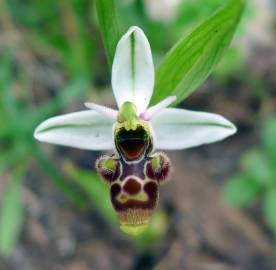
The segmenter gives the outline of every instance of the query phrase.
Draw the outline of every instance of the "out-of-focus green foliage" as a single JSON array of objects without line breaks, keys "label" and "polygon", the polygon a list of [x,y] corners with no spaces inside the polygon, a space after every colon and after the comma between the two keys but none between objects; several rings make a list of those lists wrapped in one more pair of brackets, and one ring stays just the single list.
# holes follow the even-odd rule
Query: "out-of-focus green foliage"
[{"label": "out-of-focus green foliage", "polygon": [[[262,137],[262,144],[265,151],[267,155],[271,160],[272,163],[273,161],[273,164],[276,168],[276,121],[273,117],[272,119],[268,120],[267,124],[264,127]],[[276,177],[276,173],[274,176]]]},{"label": "out-of-focus green foliage", "polygon": [[233,46],[229,47],[215,68],[213,72],[213,76],[216,80],[227,83],[227,80],[229,80],[229,76],[237,76],[239,73],[241,77],[242,75],[240,74],[246,73],[245,72],[246,68],[245,61],[246,63],[246,58],[238,49]]},{"label": "out-of-focus green foliage", "polygon": [[[44,119],[47,117],[49,112],[52,114],[62,106],[72,101],[72,99],[76,99],[78,95],[81,95],[86,85],[85,83],[80,83],[70,82],[70,87],[72,87],[73,91],[66,91],[67,87],[59,92],[63,97],[62,102],[59,103],[60,97],[56,98],[55,102],[51,101],[48,102],[36,110],[35,115],[31,108],[20,106],[20,99],[16,98],[12,84],[13,69],[11,64],[13,59],[11,51],[6,50],[1,57],[0,66],[0,90],[1,88],[0,102],[5,120],[5,133],[0,137],[1,141],[0,145],[1,149],[1,156],[6,158],[1,159],[3,163],[0,166],[6,169],[15,168],[13,167],[21,166],[23,161],[27,164],[33,156],[42,166],[46,172],[51,174],[56,183],[60,183],[60,187],[65,191],[66,187],[65,181],[62,185],[62,178],[54,177],[54,175],[49,168],[53,166],[42,154],[40,157],[40,151],[33,140],[33,131],[41,117]],[[55,176],[59,175],[57,172]]]},{"label": "out-of-focus green foliage", "polygon": [[86,0],[63,0],[59,1],[51,0],[44,1],[28,0],[25,1],[17,0],[6,1],[6,8],[16,25],[23,27],[30,31],[27,39],[29,46],[33,46],[34,49],[39,46],[44,46],[55,51],[61,59],[65,69],[69,72],[71,77],[78,77],[82,76],[91,77],[94,66],[93,59],[95,59],[95,43],[98,39],[95,39],[95,30],[92,24],[92,14],[93,8],[92,1]]},{"label": "out-of-focus green foliage", "polygon": [[[34,141],[33,136],[33,131],[38,122],[59,110],[63,106],[75,99],[82,94],[87,84],[83,81],[82,83],[70,82],[70,87],[65,87],[55,99],[48,102],[37,108],[36,112],[24,102],[21,106],[22,101],[21,98],[16,97],[13,86],[13,76],[14,72],[12,63],[13,59],[13,54],[10,50],[6,50],[1,54],[0,63],[0,108],[1,121],[0,144],[0,174],[2,178],[5,174],[10,175],[2,193],[6,195],[1,199],[0,224],[1,229],[0,236],[1,240],[0,249],[0,254],[8,256],[15,242],[22,223],[22,209],[20,193],[22,189],[21,185],[26,173],[26,169],[31,161],[35,160],[41,168],[64,194],[77,205],[85,205],[85,197],[76,191],[75,185],[66,180],[67,177],[58,170],[49,159],[45,157]],[[59,101],[62,96],[62,102]]]},{"label": "out-of-focus green foliage", "polygon": [[22,188],[23,175],[22,172],[23,172],[22,168],[19,168],[18,171],[13,172],[13,175],[9,182],[4,194],[0,202],[1,203],[0,208],[0,254],[4,256],[8,256],[13,249],[17,241],[17,238],[21,230],[23,224],[24,214],[22,202],[23,195]]},{"label": "out-of-focus green foliage", "polygon": [[249,205],[251,203],[255,201],[260,191],[260,186],[257,181],[252,181],[252,179],[246,175],[240,174],[236,174],[230,179],[228,184],[225,186],[224,191],[224,196],[227,201],[231,203],[231,205],[238,207],[245,207]]},{"label": "out-of-focus green foliage", "polygon": [[274,187],[270,189],[264,194],[263,203],[263,211],[265,220],[270,227],[272,231],[276,234],[276,217],[275,213],[276,209],[276,187]]},{"label": "out-of-focus green foliage", "polygon": [[225,200],[235,207],[247,207],[258,200],[262,204],[264,219],[267,224],[276,235],[276,158],[276,149],[275,145],[276,131],[276,118],[274,117],[266,121],[262,127],[261,138],[262,143],[260,148],[251,150],[245,154],[241,161],[242,167],[242,171],[231,177],[226,185],[225,185],[223,193]]},{"label": "out-of-focus green foliage", "polygon": [[159,241],[164,238],[168,230],[169,222],[167,214],[162,210],[159,210],[154,213],[151,219],[148,227],[146,231],[140,235],[139,235],[134,238],[135,242],[135,244],[138,248],[142,250],[146,250],[147,248],[152,246],[155,243]]}]

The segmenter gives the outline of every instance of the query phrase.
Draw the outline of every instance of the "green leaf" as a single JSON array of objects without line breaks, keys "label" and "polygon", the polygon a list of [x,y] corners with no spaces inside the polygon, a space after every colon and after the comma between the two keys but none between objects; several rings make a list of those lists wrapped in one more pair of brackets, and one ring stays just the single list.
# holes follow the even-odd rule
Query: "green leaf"
[{"label": "green leaf", "polygon": [[22,227],[23,223],[24,213],[22,205],[22,173],[18,174],[15,174],[8,184],[7,188],[5,190],[4,195],[1,201],[0,216],[0,254],[6,257],[10,255],[15,245]]},{"label": "green leaf", "polygon": [[98,175],[92,171],[88,171],[75,167],[70,163],[66,163],[64,168],[66,172],[75,182],[81,188],[87,193],[91,201],[87,201],[87,206],[89,206],[89,203],[95,206],[99,211],[105,219],[114,224],[118,222],[110,200],[109,189],[108,185],[99,179]]},{"label": "green leaf", "polygon": [[273,161],[274,166],[276,166],[276,118],[272,118],[268,120],[265,122],[262,132],[262,143],[265,150],[267,154],[271,159],[272,163]]},{"label": "green leaf", "polygon": [[169,52],[157,70],[156,75],[156,81],[155,88],[151,103],[154,104],[168,96],[176,94],[178,103],[188,96],[204,82],[213,69],[225,50],[229,45],[244,9],[244,0],[230,0],[224,7],[219,10],[212,16],[199,25],[192,33],[177,43]]},{"label": "green leaf", "polygon": [[252,150],[247,153],[243,158],[242,163],[243,167],[245,170],[246,175],[258,182],[262,185],[267,185],[273,182],[273,175],[271,166],[267,158],[261,151],[256,149],[257,150]]},{"label": "green leaf", "polygon": [[115,2],[112,0],[96,0],[96,7],[98,19],[104,45],[106,52],[108,62],[110,67],[112,66],[113,59],[118,41],[119,41],[120,37],[119,25],[117,17],[117,12],[115,6]]},{"label": "green leaf", "polygon": [[225,200],[230,204],[235,207],[246,207],[250,205],[257,197],[259,193],[261,190],[260,186],[257,182],[253,181],[242,174],[238,174],[229,179],[229,180],[226,184],[223,191],[223,195]]},{"label": "green leaf", "polygon": [[265,220],[268,225],[273,231],[275,234],[276,232],[276,190],[275,188],[267,191],[267,192],[265,195],[263,202],[263,211]]}]

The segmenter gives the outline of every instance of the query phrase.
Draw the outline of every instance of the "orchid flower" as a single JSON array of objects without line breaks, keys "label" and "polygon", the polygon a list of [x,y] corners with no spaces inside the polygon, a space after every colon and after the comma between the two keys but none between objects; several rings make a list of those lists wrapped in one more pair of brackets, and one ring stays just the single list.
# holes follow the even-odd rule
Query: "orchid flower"
[{"label": "orchid flower", "polygon": [[158,187],[167,180],[171,170],[170,161],[166,154],[154,151],[157,149],[168,150],[185,149],[221,140],[236,132],[235,126],[223,117],[215,114],[203,112],[198,112],[167,107],[176,101],[176,96],[170,96],[152,107],[148,108],[154,87],[154,66],[149,42],[141,29],[135,26],[130,28],[127,33],[123,35],[117,46],[112,67],[112,88],[118,106],[118,110],[113,109],[92,103],[84,103],[88,110],[57,116],[46,120],[37,127],[33,136],[40,141],[89,150],[112,150],[111,154],[100,157],[96,163],[96,168],[99,174],[110,186],[110,195],[113,206],[120,220],[122,230],[131,234],[138,234],[144,230],[157,204],[159,194]]}]

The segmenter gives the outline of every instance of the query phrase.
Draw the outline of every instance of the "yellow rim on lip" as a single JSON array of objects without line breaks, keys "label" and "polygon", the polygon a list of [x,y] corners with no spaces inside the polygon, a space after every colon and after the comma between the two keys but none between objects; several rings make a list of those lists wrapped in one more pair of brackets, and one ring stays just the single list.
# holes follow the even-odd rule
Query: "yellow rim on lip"
[{"label": "yellow rim on lip", "polygon": [[148,227],[148,223],[144,224],[138,224],[134,225],[130,224],[122,224],[120,227],[121,230],[125,233],[132,236],[137,236],[143,233]]}]

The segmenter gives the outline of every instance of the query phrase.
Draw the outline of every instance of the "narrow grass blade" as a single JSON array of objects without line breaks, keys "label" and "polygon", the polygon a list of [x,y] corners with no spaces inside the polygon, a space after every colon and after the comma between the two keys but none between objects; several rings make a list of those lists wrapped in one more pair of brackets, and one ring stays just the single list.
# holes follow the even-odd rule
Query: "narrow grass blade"
[{"label": "narrow grass blade", "polygon": [[111,0],[96,0],[96,7],[98,18],[100,29],[106,52],[108,62],[110,67],[111,67],[116,47],[120,37],[119,25],[118,21],[116,8],[115,5],[115,1]]}]

